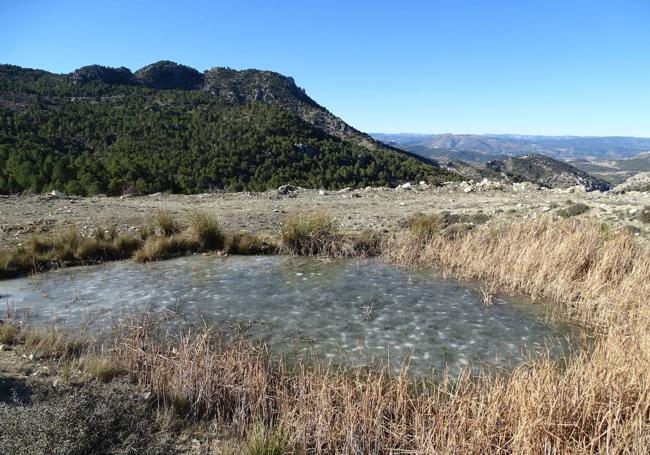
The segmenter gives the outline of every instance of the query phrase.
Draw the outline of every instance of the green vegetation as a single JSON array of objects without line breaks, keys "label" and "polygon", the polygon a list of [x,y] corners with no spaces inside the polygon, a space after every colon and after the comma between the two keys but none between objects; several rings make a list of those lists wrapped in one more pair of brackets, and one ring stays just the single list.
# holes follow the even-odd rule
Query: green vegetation
[{"label": "green vegetation", "polygon": [[404,154],[385,149],[372,150],[334,137],[304,121],[293,112],[279,105],[245,99],[234,105],[229,95],[238,84],[221,87],[215,94],[199,89],[174,90],[148,87],[167,87],[169,83],[165,78],[147,85],[132,83],[109,83],[128,76],[117,70],[108,73],[96,68],[87,69],[82,77],[58,75],[5,65],[0,67],[0,194],[25,191],[40,192],[58,190],[80,195],[160,192],[193,193],[215,189],[264,191],[288,183],[317,188],[337,188],[349,186],[390,185],[407,180],[437,182],[454,179],[454,175]]}]

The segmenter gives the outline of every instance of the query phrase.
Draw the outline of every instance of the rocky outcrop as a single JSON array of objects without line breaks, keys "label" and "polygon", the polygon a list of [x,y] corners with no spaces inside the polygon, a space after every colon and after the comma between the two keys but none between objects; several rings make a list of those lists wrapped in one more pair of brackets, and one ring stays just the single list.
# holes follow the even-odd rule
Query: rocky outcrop
[{"label": "rocky outcrop", "polygon": [[90,65],[79,68],[70,75],[74,82],[79,83],[102,82],[108,84],[129,85],[136,84],[137,82],[132,72],[128,68],[124,67],[115,68],[98,65]]},{"label": "rocky outcrop", "polygon": [[135,76],[139,83],[147,87],[158,89],[175,89],[188,90],[200,88],[203,82],[203,75],[195,69],[188,66],[182,65],[169,61],[161,61],[145,66],[136,72]]},{"label": "rocky outcrop", "polygon": [[355,129],[317,103],[306,94],[305,90],[297,85],[293,78],[274,72],[249,69],[240,71],[229,68],[215,67],[205,72],[204,90],[231,103],[243,103],[259,101],[277,105],[289,110],[305,121],[325,132],[341,139],[372,149],[387,147],[379,143],[366,134]]},{"label": "rocky outcrop", "polygon": [[518,157],[511,157],[505,160],[490,161],[482,167],[491,173],[497,173],[514,182],[531,182],[547,188],[568,188],[582,185],[588,191],[606,191],[612,188],[610,184],[571,165],[543,155],[533,154],[528,156]]},{"label": "rocky outcrop", "polygon": [[620,184],[613,188],[613,191],[617,193],[623,193],[633,191],[650,191],[650,172],[641,172],[637,174],[630,177],[624,182]]}]

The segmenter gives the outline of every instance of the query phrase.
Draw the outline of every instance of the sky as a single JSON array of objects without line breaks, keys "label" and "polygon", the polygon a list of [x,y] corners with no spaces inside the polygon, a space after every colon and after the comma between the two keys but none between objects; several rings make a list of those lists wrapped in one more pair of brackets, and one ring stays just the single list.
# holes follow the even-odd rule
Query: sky
[{"label": "sky", "polygon": [[0,0],[0,62],[64,73],[89,64],[138,68],[161,59],[171,60],[203,70],[216,66],[267,69],[290,75],[315,100],[356,128],[369,132],[550,134],[555,135],[625,135],[650,137],[650,0],[570,0],[398,1],[273,1],[78,1]]}]

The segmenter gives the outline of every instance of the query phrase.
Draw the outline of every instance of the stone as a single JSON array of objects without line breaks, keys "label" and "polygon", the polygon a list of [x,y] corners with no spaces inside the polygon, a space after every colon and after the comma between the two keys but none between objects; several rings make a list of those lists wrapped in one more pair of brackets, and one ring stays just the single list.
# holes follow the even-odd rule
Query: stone
[{"label": "stone", "polygon": [[281,186],[277,189],[277,193],[280,195],[288,195],[297,191],[298,191],[299,187],[290,184],[286,184]]}]

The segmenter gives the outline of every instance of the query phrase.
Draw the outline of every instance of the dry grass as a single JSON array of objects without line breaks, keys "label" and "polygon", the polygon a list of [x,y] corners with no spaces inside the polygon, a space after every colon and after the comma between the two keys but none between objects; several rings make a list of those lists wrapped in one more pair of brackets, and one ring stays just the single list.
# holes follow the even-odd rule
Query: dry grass
[{"label": "dry grass", "polygon": [[585,213],[590,210],[589,206],[583,203],[574,203],[563,209],[557,211],[558,215],[564,218],[568,218],[580,215]]},{"label": "dry grass", "polygon": [[650,256],[647,249],[626,232],[614,233],[602,225],[590,221],[570,220],[554,222],[546,218],[536,221],[517,221],[486,224],[457,237],[435,236],[424,247],[410,232],[396,237],[384,249],[384,260],[405,266],[424,265],[439,267],[461,278],[482,280],[509,292],[547,298],[567,306],[568,316],[588,326],[603,328],[630,324],[630,318],[642,318],[647,320],[650,315],[648,300],[650,293]]},{"label": "dry grass", "polygon": [[383,235],[376,232],[368,230],[359,234],[347,235],[342,233],[338,221],[334,217],[322,212],[313,212],[295,215],[288,218],[282,227],[280,235],[280,243],[279,252],[292,255],[325,257],[329,258],[362,257],[376,256],[380,254],[384,239]]},{"label": "dry grass", "polygon": [[19,246],[11,250],[0,250],[0,278],[12,277],[32,272],[46,271],[53,268],[129,258],[140,246],[142,242],[139,238],[128,235],[118,235],[113,229],[107,233],[96,230],[91,237],[83,237],[74,228],[60,234],[49,237],[32,236],[23,246]]},{"label": "dry grass", "polygon": [[219,431],[267,447],[271,445],[286,453],[469,453],[645,453],[650,446],[648,351],[639,349],[630,332],[613,329],[602,337],[593,350],[576,354],[562,364],[543,356],[520,365],[508,376],[499,372],[472,377],[467,370],[455,378],[448,378],[434,384],[429,381],[416,382],[405,372],[393,376],[387,371],[336,370],[299,365],[291,369],[262,349],[242,339],[226,340],[207,331],[186,334],[177,339],[162,337],[154,325],[144,321],[133,325],[124,335],[118,338],[111,352],[144,388],[153,392],[160,402],[189,419],[209,419]]},{"label": "dry grass", "polygon": [[[556,221],[546,218],[534,221],[492,222],[450,236],[441,230],[424,241],[410,230],[383,243],[383,259],[406,266],[428,266],[460,277],[484,280],[488,296],[497,289],[546,298],[564,305],[566,317],[593,328],[597,336],[591,348],[557,361],[544,356],[534,357],[511,372],[489,371],[473,377],[468,370],[456,377],[416,382],[405,372],[392,376],[389,371],[335,370],[325,367],[298,365],[290,368],[261,348],[240,338],[228,339],[204,330],[171,337],[149,320],[133,321],[114,340],[106,354],[163,404],[189,420],[209,419],[218,430],[250,442],[243,449],[265,453],[349,453],[474,454],[497,453],[612,453],[647,454],[650,447],[650,251],[625,232],[615,233],[594,222],[572,219]],[[327,254],[338,240],[339,231],[331,218],[297,220],[284,240],[300,254]]]},{"label": "dry grass", "polygon": [[225,252],[229,254],[242,255],[269,254],[277,252],[277,246],[271,241],[250,233],[239,233],[227,237],[225,243]]},{"label": "dry grass", "polygon": [[188,238],[193,242],[199,245],[200,250],[205,251],[209,251],[220,250],[224,248],[225,236],[216,218],[204,212],[194,212],[189,219]]},{"label": "dry grass", "polygon": [[174,217],[171,213],[162,211],[157,214],[155,221],[155,233],[161,236],[166,236],[164,237],[172,236],[181,232],[182,228],[180,224]]},{"label": "dry grass", "polygon": [[197,246],[181,235],[175,235],[167,237],[149,237],[142,246],[134,253],[133,258],[136,262],[148,262],[158,260],[167,259],[180,256],[198,250]]}]

